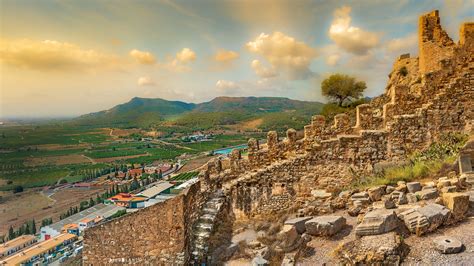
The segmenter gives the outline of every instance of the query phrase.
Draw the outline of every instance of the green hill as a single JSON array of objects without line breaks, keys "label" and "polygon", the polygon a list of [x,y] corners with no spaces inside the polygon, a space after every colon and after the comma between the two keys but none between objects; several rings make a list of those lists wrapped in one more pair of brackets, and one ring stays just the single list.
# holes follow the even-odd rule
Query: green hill
[{"label": "green hill", "polygon": [[253,119],[262,118],[262,127],[270,127],[274,124],[284,127],[290,127],[306,123],[311,115],[320,112],[323,104],[318,102],[299,101],[286,98],[272,97],[218,97],[208,102],[196,104],[177,101],[169,101],[162,99],[135,98],[130,101],[107,110],[81,116],[73,120],[74,123],[91,126],[134,127],[175,127],[179,131],[203,129],[208,129],[222,126],[235,125]]}]

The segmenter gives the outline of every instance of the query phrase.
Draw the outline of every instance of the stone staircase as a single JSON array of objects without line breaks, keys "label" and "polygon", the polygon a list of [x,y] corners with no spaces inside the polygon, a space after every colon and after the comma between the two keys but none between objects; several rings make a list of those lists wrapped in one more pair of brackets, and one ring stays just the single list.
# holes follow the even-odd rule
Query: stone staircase
[{"label": "stone staircase", "polygon": [[198,264],[205,263],[207,260],[207,254],[209,246],[209,239],[215,228],[215,223],[218,215],[225,201],[225,196],[223,192],[219,190],[212,195],[203,206],[201,215],[195,224],[193,230],[193,241],[192,250],[191,254],[193,263]]}]

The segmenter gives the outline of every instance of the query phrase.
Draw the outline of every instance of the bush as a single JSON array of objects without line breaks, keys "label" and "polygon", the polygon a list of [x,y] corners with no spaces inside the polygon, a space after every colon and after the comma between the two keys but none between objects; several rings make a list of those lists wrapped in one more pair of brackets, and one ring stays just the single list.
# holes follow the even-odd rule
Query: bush
[{"label": "bush", "polygon": [[404,66],[400,68],[398,72],[400,75],[404,76],[404,77],[408,75],[408,71],[406,67]]},{"label": "bush", "polygon": [[24,188],[22,186],[18,185],[17,187],[16,185],[13,189],[13,193],[19,193],[24,191]]}]

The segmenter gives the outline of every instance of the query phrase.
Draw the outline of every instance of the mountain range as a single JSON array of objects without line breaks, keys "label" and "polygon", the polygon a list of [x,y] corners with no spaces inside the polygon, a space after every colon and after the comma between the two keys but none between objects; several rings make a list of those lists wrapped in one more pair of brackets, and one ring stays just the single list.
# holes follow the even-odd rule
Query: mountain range
[{"label": "mountain range", "polygon": [[143,128],[154,127],[186,127],[196,129],[207,129],[219,126],[233,125],[257,120],[259,127],[287,121],[288,126],[308,121],[311,115],[320,112],[324,104],[319,102],[301,101],[278,97],[217,97],[210,101],[196,104],[179,101],[170,101],[158,98],[144,98],[134,97],[129,102],[118,105],[110,109],[84,115],[73,119],[73,123],[92,126],[131,127],[139,127]]}]

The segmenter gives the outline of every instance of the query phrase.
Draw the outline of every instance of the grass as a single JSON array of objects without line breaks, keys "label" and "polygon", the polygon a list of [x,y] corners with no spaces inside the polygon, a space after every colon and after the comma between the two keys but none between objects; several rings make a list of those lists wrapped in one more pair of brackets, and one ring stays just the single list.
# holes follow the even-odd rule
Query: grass
[{"label": "grass", "polygon": [[146,154],[146,150],[132,149],[127,149],[125,150],[105,151],[103,151],[89,152],[85,154],[87,156],[96,159],[102,158],[119,157],[123,156],[140,155],[144,155]]},{"label": "grass", "polygon": [[194,171],[192,172],[188,172],[179,174],[175,176],[168,180],[173,181],[186,181],[197,176],[198,176],[199,172],[198,171]]},{"label": "grass", "polygon": [[62,168],[56,168],[54,169],[46,168],[44,169],[32,170],[23,172],[19,172],[4,174],[0,174],[2,179],[4,179],[12,181],[12,184],[7,185],[0,187],[0,190],[10,190],[14,187],[20,185],[26,188],[38,187],[55,184],[60,178],[66,177],[69,173],[69,170]]}]

